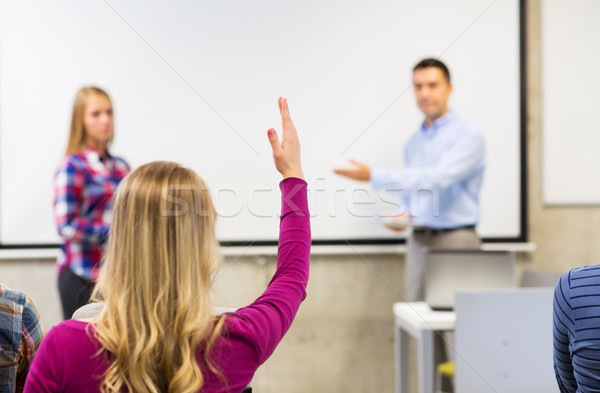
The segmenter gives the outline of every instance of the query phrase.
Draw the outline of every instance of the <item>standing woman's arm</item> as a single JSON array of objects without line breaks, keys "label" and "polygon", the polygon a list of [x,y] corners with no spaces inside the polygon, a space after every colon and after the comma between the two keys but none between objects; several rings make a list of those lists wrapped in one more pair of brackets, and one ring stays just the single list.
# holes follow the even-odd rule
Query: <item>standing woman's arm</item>
[{"label": "standing woman's arm", "polygon": [[71,157],[66,157],[61,164],[54,178],[55,195],[54,204],[54,213],[59,235],[65,240],[70,240],[78,242],[86,241],[91,244],[101,244],[107,239],[109,227],[108,224],[101,221],[93,221],[82,215],[81,209],[84,197],[84,190],[86,179],[85,169],[82,164],[77,165]]}]

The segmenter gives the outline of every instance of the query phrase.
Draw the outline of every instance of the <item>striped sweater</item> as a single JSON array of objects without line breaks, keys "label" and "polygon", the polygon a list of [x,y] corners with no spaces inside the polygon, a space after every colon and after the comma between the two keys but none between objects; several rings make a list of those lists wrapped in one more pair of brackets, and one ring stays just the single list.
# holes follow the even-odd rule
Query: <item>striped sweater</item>
[{"label": "striped sweater", "polygon": [[558,384],[561,392],[600,392],[600,265],[595,265],[575,268],[563,274],[556,287],[554,295],[554,368]]}]

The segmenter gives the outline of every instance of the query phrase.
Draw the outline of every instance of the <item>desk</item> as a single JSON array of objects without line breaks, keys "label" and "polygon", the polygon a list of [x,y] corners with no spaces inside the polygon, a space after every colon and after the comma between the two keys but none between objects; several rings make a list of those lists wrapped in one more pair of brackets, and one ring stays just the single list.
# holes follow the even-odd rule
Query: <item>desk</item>
[{"label": "desk", "polygon": [[408,358],[407,354],[408,334],[417,340],[417,360],[419,393],[434,393],[434,373],[435,367],[434,363],[433,340],[436,331],[454,331],[457,315],[452,311],[432,311],[425,302],[417,302],[407,303],[403,302],[393,304],[395,347],[395,393],[408,393]]}]

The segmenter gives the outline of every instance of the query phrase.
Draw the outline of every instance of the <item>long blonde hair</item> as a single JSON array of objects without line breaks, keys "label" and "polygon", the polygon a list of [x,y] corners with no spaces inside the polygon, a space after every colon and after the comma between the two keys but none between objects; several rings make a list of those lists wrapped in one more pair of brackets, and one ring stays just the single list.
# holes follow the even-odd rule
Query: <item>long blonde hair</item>
[{"label": "long blonde hair", "polygon": [[[84,119],[85,109],[91,96],[104,96],[111,102],[109,95],[103,90],[94,86],[88,86],[80,89],[77,93],[74,101],[70,129],[69,138],[65,155],[69,155],[80,151],[85,145],[86,132],[84,125]],[[112,135],[108,143],[112,142]]]},{"label": "long blonde hair", "polygon": [[212,316],[212,286],[215,274],[222,260],[215,232],[216,214],[206,185],[196,173],[175,163],[154,162],[140,167],[126,176],[118,188],[105,260],[92,299],[105,301],[105,307],[96,320],[95,333],[104,350],[108,352],[109,366],[101,385],[101,392],[119,392],[124,385],[130,392],[197,392],[205,382],[196,358],[196,350],[202,344],[205,365],[218,374],[218,368],[213,366],[209,357],[210,348],[220,333],[224,319]]}]

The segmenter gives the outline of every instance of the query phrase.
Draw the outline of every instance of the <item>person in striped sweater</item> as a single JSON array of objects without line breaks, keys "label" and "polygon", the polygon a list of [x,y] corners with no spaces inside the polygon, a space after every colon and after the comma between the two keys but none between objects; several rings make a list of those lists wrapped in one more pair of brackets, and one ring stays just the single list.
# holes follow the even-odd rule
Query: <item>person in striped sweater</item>
[{"label": "person in striped sweater", "polygon": [[562,275],[555,289],[554,296],[554,368],[557,380],[561,393],[583,393],[600,392],[600,265],[576,267]]}]

